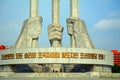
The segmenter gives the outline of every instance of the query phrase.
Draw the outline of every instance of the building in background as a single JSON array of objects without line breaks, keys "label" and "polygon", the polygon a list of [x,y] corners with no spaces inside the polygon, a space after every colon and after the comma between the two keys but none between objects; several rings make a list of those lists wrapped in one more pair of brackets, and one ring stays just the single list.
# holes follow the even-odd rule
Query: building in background
[{"label": "building in background", "polygon": [[113,52],[114,56],[114,64],[118,65],[119,67],[120,65],[120,52],[117,51],[119,50],[110,50]]}]

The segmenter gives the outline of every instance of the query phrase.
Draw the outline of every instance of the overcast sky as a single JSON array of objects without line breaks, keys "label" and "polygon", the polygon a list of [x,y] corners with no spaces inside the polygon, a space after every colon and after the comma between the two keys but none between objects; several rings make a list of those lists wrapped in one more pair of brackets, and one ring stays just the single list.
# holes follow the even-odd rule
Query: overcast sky
[{"label": "overcast sky", "polygon": [[[80,0],[79,3],[79,14],[80,18],[84,20],[86,23],[89,34],[91,37],[93,42],[96,47],[96,48],[112,50],[110,49],[116,49],[120,51],[120,0]],[[22,26],[24,20],[29,18],[29,0],[0,0],[0,44],[2,44],[8,46],[13,46],[15,43],[20,33]],[[49,42],[47,30],[48,25],[51,24],[52,19],[51,16],[52,16],[51,9],[52,0],[39,0],[39,16],[42,16],[43,18],[42,33],[39,38],[39,46],[42,47],[50,47]],[[66,18],[68,18],[70,13],[69,12],[69,0],[60,0],[60,24],[64,27],[63,38],[62,42],[63,46],[68,47],[70,46],[70,41],[69,36],[67,33],[66,22]]]}]

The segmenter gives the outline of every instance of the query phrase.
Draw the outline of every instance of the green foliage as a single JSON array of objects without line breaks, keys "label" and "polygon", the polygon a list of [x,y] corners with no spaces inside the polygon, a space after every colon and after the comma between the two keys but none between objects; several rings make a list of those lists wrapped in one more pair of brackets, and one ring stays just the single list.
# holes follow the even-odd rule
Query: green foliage
[{"label": "green foliage", "polygon": [[112,68],[112,72],[115,73],[120,73],[120,66],[119,66],[115,64]]}]

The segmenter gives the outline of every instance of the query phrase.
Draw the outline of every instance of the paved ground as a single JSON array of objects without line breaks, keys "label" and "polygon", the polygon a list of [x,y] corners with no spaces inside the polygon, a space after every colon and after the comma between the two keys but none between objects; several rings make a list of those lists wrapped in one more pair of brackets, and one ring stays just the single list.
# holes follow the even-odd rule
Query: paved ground
[{"label": "paved ground", "polygon": [[115,79],[105,78],[8,78],[10,79],[6,78],[0,78],[0,80],[120,80],[120,77],[119,79]]}]

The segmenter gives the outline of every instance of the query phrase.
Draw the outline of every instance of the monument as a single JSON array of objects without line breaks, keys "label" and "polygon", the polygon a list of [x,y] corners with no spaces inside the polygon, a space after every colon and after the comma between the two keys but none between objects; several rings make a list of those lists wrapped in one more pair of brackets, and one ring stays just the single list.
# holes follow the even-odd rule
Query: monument
[{"label": "monument", "polygon": [[24,21],[22,29],[17,41],[15,45],[15,48],[21,48],[34,47],[38,47],[38,40],[40,33],[41,35],[42,25],[42,17],[39,17],[38,14],[38,0],[30,0],[30,18]]},{"label": "monument", "polygon": [[44,72],[51,73],[71,73],[79,72],[77,73],[84,72],[94,72],[103,73],[103,72],[107,73],[111,73],[111,68],[113,65],[113,55],[111,51],[100,49],[96,49],[88,33],[87,28],[84,21],[79,18],[79,0],[70,0],[70,17],[66,19],[68,35],[70,36],[70,47],[63,47],[62,44],[62,39],[63,29],[65,29],[61,26],[59,17],[60,17],[59,13],[60,5],[60,0],[52,0],[52,22],[53,23],[48,26],[48,35],[50,43],[50,47],[48,48],[39,48],[38,44],[38,40],[40,35],[42,31],[42,17],[39,17],[38,12],[38,0],[30,0],[30,18],[25,20],[20,34],[15,44],[14,48],[8,49],[1,51],[0,52],[0,72],[15,72],[15,74],[20,72],[27,73],[31,72],[34,73],[46,73]]}]

